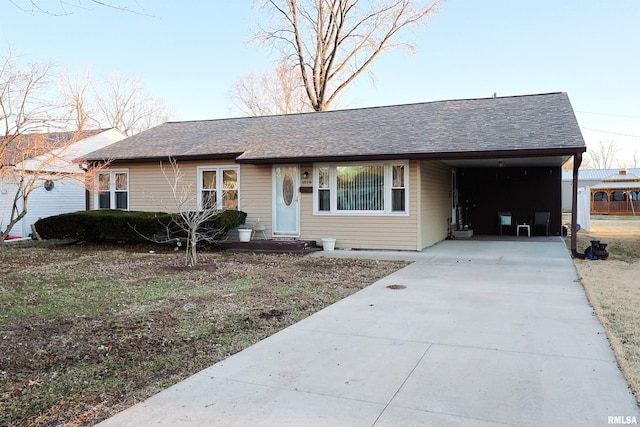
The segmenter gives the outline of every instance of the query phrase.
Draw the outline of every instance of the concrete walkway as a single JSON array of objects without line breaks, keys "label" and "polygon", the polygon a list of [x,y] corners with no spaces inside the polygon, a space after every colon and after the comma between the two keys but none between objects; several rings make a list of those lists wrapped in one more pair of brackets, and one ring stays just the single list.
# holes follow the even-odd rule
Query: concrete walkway
[{"label": "concrete walkway", "polygon": [[416,262],[351,296],[103,422],[100,426],[451,426],[605,426],[621,417],[634,417],[640,423],[640,411],[616,363],[603,329],[588,303],[564,243],[559,238],[552,242],[529,242],[445,241],[420,253],[336,251],[313,256],[409,258]]}]

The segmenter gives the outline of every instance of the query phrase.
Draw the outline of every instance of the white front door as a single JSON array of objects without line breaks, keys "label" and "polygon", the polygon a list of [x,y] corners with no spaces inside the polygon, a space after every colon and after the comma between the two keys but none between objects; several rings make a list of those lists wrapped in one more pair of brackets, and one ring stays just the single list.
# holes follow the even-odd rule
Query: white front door
[{"label": "white front door", "polygon": [[277,236],[283,236],[298,237],[300,233],[299,214],[299,169],[297,165],[277,165],[273,167],[273,214],[274,218],[273,225],[273,234]]}]

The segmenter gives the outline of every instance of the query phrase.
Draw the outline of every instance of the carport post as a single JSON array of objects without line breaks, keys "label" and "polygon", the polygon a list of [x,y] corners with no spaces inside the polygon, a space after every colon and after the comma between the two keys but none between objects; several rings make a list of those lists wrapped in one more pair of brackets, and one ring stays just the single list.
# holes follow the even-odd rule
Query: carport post
[{"label": "carport post", "polygon": [[571,219],[571,247],[572,255],[577,258],[584,258],[583,254],[579,254],[577,251],[577,206],[578,184],[578,170],[581,164],[582,160],[582,153],[577,153],[574,155],[573,170],[572,202]]}]

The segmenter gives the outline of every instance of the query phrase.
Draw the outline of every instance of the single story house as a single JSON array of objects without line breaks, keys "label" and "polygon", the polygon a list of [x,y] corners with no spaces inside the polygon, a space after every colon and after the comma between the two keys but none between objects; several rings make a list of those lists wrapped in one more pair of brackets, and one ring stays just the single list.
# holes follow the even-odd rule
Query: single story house
[{"label": "single story house", "polygon": [[530,221],[536,211],[551,212],[550,233],[561,234],[561,166],[572,157],[579,167],[585,144],[566,92],[533,95],[454,100],[313,113],[165,123],[88,155],[85,160],[96,162],[110,160],[110,165],[97,176],[98,190],[92,199],[92,208],[155,211],[175,210],[160,164],[167,166],[169,157],[176,160],[183,170],[182,184],[191,186],[194,195],[193,210],[213,201],[221,208],[240,209],[248,213],[247,224],[260,221],[268,238],[319,240],[326,237],[336,238],[336,248],[420,250],[447,238],[452,230],[465,225],[478,234],[499,234],[498,211],[511,211],[520,222]]},{"label": "single story house", "polygon": [[[59,132],[39,135],[51,141],[49,145],[50,150],[6,167],[0,178],[0,227],[4,230],[10,220],[14,199],[18,190],[17,180],[25,177],[27,182],[34,179],[34,188],[29,195],[27,205],[27,213],[11,230],[11,236],[24,237],[31,235],[31,225],[41,218],[87,209],[88,199],[85,182],[85,174],[80,165],[72,160],[84,156],[88,153],[107,146],[125,138],[125,135],[116,129],[85,130],[79,134],[75,132]],[[17,209],[22,210],[24,201],[19,197]],[[18,144],[14,151],[16,158],[21,150]],[[35,134],[24,135],[26,139],[35,139]],[[44,143],[37,141],[37,148],[46,147]],[[34,149],[28,151],[34,154]]]}]

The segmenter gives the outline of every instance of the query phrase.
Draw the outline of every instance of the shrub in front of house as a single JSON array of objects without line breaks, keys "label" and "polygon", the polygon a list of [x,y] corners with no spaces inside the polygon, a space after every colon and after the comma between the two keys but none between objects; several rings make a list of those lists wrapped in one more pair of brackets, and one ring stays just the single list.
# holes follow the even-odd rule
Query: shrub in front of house
[{"label": "shrub in front of house", "polygon": [[[116,210],[94,210],[92,211],[81,211],[53,216],[41,219],[35,223],[35,228],[43,239],[70,239],[94,242],[107,241],[130,242],[147,242],[155,236],[166,235],[171,222],[179,218],[179,214],[160,212],[124,211]],[[215,218],[203,225],[207,228],[221,230],[223,235],[231,229],[244,224],[247,214],[241,211],[227,210],[220,212]],[[185,237],[179,232],[169,237],[176,238]]]}]

